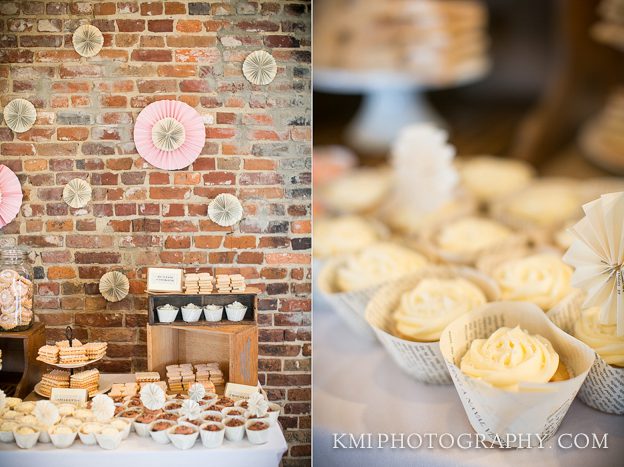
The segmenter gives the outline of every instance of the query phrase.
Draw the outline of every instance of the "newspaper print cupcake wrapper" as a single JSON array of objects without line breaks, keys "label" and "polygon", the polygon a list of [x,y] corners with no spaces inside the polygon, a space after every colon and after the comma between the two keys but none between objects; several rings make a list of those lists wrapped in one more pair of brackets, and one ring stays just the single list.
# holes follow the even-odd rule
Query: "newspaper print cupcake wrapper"
[{"label": "newspaper print cupcake wrapper", "polygon": [[341,262],[338,258],[332,260],[328,260],[318,276],[318,287],[321,298],[329,304],[340,318],[350,327],[353,332],[363,339],[373,343],[376,340],[375,335],[367,323],[364,316],[367,304],[378,289],[380,285],[348,292],[336,292],[334,284],[336,271]]},{"label": "newspaper print cupcake wrapper", "polygon": [[432,266],[398,280],[379,288],[370,301],[366,309],[366,320],[396,364],[407,374],[418,381],[430,384],[451,384],[452,381],[439,347],[439,342],[418,342],[407,340],[396,336],[390,331],[393,327],[392,314],[399,304],[402,294],[412,289],[421,281],[426,278],[452,279],[460,277],[468,280],[478,286],[484,293],[489,302],[499,298],[499,290],[495,283],[488,277],[471,268],[459,268],[444,266]]},{"label": "newspaper print cupcake wrapper", "polygon": [[[624,368],[617,367],[608,364],[596,353],[595,360],[579,392],[579,397],[586,405],[602,412],[620,415],[624,415]],[[580,317],[585,294],[579,291],[576,295],[570,297],[560,305],[546,314],[558,327],[573,335],[574,324]]]},{"label": "newspaper print cupcake wrapper", "polygon": [[[567,334],[550,321],[538,306],[525,302],[494,302],[457,319],[443,331],[440,342],[440,348],[470,423],[474,429],[488,441],[504,447],[518,447],[521,434],[526,443],[526,435],[530,434],[531,442],[545,441],[554,435],[594,362],[594,352],[586,345]],[[465,375],[459,368],[460,361],[474,339],[486,338],[502,326],[513,327],[518,326],[532,334],[539,334],[550,341],[571,375],[568,380],[543,384],[520,383],[518,392],[506,391]]]}]

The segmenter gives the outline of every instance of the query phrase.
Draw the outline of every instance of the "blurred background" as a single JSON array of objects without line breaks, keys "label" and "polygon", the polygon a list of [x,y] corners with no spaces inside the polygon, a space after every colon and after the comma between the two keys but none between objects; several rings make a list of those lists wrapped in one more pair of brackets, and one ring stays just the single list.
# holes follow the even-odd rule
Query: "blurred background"
[{"label": "blurred background", "polygon": [[446,128],[459,156],[485,154],[524,159],[536,166],[540,174],[582,177],[624,173],[624,0],[384,0],[314,0],[314,143],[316,147],[339,144],[352,148],[362,164],[377,164],[385,158],[392,140],[401,126],[415,120],[432,120]]}]

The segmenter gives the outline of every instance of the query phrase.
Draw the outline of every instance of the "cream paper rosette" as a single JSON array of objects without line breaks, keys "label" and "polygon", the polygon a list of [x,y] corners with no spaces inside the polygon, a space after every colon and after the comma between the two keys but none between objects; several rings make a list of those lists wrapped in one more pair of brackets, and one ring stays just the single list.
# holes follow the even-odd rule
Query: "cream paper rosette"
[{"label": "cream paper rosette", "polygon": [[[518,447],[521,434],[524,446],[528,434],[531,438],[531,444],[537,443],[538,438],[545,441],[554,435],[594,362],[594,352],[586,345],[567,334],[548,319],[540,308],[533,304],[520,302],[493,302],[474,312],[458,318],[443,331],[440,341],[440,349],[472,427],[487,441],[506,447]],[[570,378],[563,381],[543,383],[519,383],[517,391],[504,390],[464,374],[458,366],[474,339],[486,339],[501,327],[515,328],[517,326],[533,335],[541,336],[549,341],[570,374]]]},{"label": "cream paper rosette", "polygon": [[445,263],[459,265],[474,265],[477,259],[485,255],[514,250],[525,247],[529,240],[524,234],[515,232],[508,227],[496,221],[481,217],[470,216],[456,219],[451,222],[442,224],[423,235],[420,245],[429,255]]},{"label": "cream paper rosette", "polygon": [[[587,405],[602,412],[620,415],[624,414],[624,368],[608,364],[596,351],[595,360],[579,392],[579,398]],[[549,313],[549,318],[560,328],[569,334],[578,337],[575,333],[575,328],[580,320],[583,312],[582,303],[586,296],[580,292],[575,302],[566,307],[561,307]]]},{"label": "cream paper rosette", "polygon": [[[355,255],[346,255],[328,260],[323,267],[318,275],[318,287],[321,299],[325,300],[353,331],[363,338],[374,341],[376,337],[364,319],[365,310],[369,300],[380,286],[398,277],[415,271],[429,264],[429,260],[418,252],[402,246],[393,244],[404,252],[413,254],[413,264],[407,268],[404,261],[403,267],[393,269],[390,261],[385,263],[384,269],[393,273],[394,277],[382,273],[378,273],[378,280],[374,282],[369,282],[365,286],[346,290],[339,285],[339,275],[341,269],[362,252]],[[365,259],[366,255],[354,259],[360,262],[364,268],[368,266],[374,268],[378,266],[374,258]]]},{"label": "cream paper rosette", "polygon": [[413,289],[425,279],[454,279],[461,278],[467,280],[481,291],[488,302],[498,299],[499,292],[495,283],[485,275],[471,268],[443,266],[430,266],[420,271],[383,286],[376,291],[366,309],[366,320],[378,338],[397,365],[406,373],[418,381],[431,384],[451,384],[451,379],[444,360],[439,348],[439,341],[425,342],[418,342],[398,337],[395,331],[395,326],[393,314],[400,305],[403,294]]}]

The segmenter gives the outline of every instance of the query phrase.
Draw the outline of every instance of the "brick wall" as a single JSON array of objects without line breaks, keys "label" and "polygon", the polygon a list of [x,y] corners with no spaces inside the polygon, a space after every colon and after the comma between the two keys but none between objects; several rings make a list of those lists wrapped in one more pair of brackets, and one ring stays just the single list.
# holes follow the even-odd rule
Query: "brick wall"
[{"label": "brick wall", "polygon": [[[285,465],[308,464],[310,451],[310,5],[309,1],[207,2],[183,1],[0,1],[0,105],[18,96],[31,100],[39,111],[35,128],[18,136],[0,124],[0,161],[18,174],[25,196],[20,215],[2,230],[1,243],[27,245],[37,253],[35,262],[38,287],[35,311],[48,328],[48,340],[59,339],[65,325],[72,324],[80,338],[109,341],[108,358],[99,366],[102,370],[127,372],[146,368],[145,324],[146,320],[145,267],[205,264],[218,272],[239,271],[263,290],[260,315],[260,378],[272,397],[286,405],[282,420],[290,446]],[[158,99],[179,99],[195,107],[205,120],[207,141],[200,158],[190,167],[179,172],[154,169],[137,155],[132,138],[133,121],[143,107]],[[278,62],[278,76],[269,87],[254,87],[242,77],[241,62],[248,53],[261,47],[270,50]],[[247,217],[233,229],[220,228],[207,218],[207,203],[220,192],[234,193],[242,199]],[[123,270],[131,280],[131,296],[117,304],[106,303],[96,289],[101,274],[113,269]],[[97,57],[80,58],[72,48],[71,35],[78,25],[90,22],[104,33],[105,45]],[[89,180],[93,188],[93,200],[85,209],[70,209],[60,200],[64,183],[76,177]]]}]

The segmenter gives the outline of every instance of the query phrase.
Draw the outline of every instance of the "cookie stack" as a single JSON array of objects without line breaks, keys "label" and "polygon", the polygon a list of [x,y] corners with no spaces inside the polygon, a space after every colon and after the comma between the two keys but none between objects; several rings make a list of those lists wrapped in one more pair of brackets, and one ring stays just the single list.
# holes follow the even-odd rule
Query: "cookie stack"
[{"label": "cookie stack", "polygon": [[38,355],[37,360],[50,364],[57,364],[59,357],[59,348],[55,345],[45,345],[38,349]]},{"label": "cookie stack", "polygon": [[184,275],[184,289],[186,294],[195,294],[199,293],[200,286],[199,283],[199,275],[195,273],[189,273]]},{"label": "cookie stack", "polygon": [[244,292],[246,287],[244,277],[240,274],[233,274],[235,275],[230,275],[230,281],[232,292]]},{"label": "cookie stack", "polygon": [[210,273],[204,272],[205,273],[200,273],[198,274],[199,278],[198,285],[199,283],[199,293],[211,293],[213,289],[212,277]]},{"label": "cookie stack", "polygon": [[107,347],[107,343],[103,342],[91,342],[84,345],[86,355],[88,360],[95,360],[103,357],[106,353]]},{"label": "cookie stack", "polygon": [[195,365],[196,373],[196,380],[203,383],[208,381],[214,385],[223,385],[225,381],[224,380],[223,374],[219,367],[218,363],[214,362],[210,362],[212,363],[198,364]]},{"label": "cookie stack", "polygon": [[93,397],[97,392],[99,387],[99,383],[100,375],[98,369],[90,369],[71,375],[70,380],[70,387],[73,389],[83,389],[87,390],[89,397]]},{"label": "cookie stack", "polygon": [[50,372],[43,375],[41,382],[39,384],[39,392],[44,396],[49,398],[51,395],[51,390],[54,388],[70,388],[70,372],[65,370],[55,369]]},{"label": "cookie stack", "polygon": [[157,372],[136,372],[135,375],[136,383],[140,385],[144,383],[148,383],[161,381],[160,380],[160,374]]},{"label": "cookie stack", "polygon": [[137,394],[138,388],[138,384],[133,382],[129,382],[127,383],[114,383],[111,388],[109,395],[111,397],[124,397],[133,396]]},{"label": "cookie stack", "polygon": [[220,293],[230,293],[231,289],[230,276],[226,274],[218,274],[216,277],[216,282],[217,292]]},{"label": "cookie stack", "polygon": [[81,342],[75,339],[72,342],[73,346],[69,346],[69,341],[64,341],[57,343],[57,347],[59,347],[59,364],[77,364],[87,362],[88,360],[85,349]]}]

